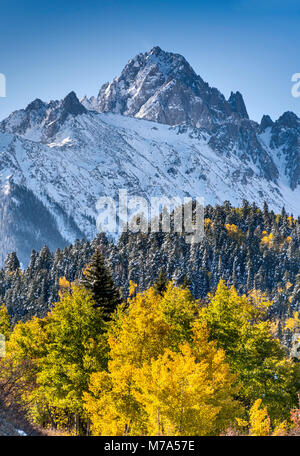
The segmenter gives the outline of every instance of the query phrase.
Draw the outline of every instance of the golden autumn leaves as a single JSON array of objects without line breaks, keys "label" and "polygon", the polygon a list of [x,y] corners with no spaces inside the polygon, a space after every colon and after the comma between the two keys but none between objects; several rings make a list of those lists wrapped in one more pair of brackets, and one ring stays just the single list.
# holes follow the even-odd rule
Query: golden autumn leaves
[{"label": "golden autumn leaves", "polygon": [[111,359],[108,364],[108,373],[96,373],[91,376],[90,392],[84,394],[85,407],[91,418],[94,433],[104,435],[142,434],[147,435],[201,435],[216,434],[230,423],[240,409],[239,403],[232,398],[237,389],[235,385],[235,376],[231,374],[223,350],[216,348],[216,343],[208,341],[208,331],[206,325],[195,319],[197,308],[188,291],[183,289],[175,288],[170,283],[164,296],[158,296],[152,288],[130,300],[128,312],[123,318],[122,327],[112,333],[109,339]]},{"label": "golden autumn leaves", "polygon": [[[110,357],[107,371],[91,374],[90,391],[84,394],[85,408],[91,419],[93,433],[103,435],[143,434],[149,435],[217,435],[234,423],[237,416],[247,417],[247,428],[255,430],[259,426],[260,408],[256,400],[259,395],[264,396],[271,410],[274,423],[287,415],[296,398],[295,378],[292,365],[286,358],[278,340],[272,338],[269,323],[263,321],[270,303],[261,293],[254,291],[247,296],[239,296],[234,289],[229,289],[221,281],[216,293],[210,296],[209,304],[200,308],[187,289],[177,288],[170,283],[161,297],[152,288],[129,299],[126,307],[117,314],[109,335]],[[286,396],[281,394],[282,387],[286,387],[289,392]],[[135,293],[135,286],[131,283],[131,294]],[[254,408],[247,409],[245,405],[250,403]],[[248,411],[252,414],[249,419]]]}]

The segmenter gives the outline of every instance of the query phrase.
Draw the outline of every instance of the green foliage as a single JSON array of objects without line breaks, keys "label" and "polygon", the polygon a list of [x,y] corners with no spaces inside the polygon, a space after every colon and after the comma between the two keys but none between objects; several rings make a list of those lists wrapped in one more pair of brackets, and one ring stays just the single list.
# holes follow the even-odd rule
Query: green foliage
[{"label": "green foliage", "polygon": [[81,286],[70,284],[69,288],[65,287],[62,291],[60,301],[55,304],[48,316],[41,320],[36,318],[26,323],[20,323],[15,327],[8,345],[8,356],[13,357],[16,363],[21,362],[25,359],[31,361],[30,368],[24,373],[28,378],[28,383],[34,383],[33,387],[24,392],[24,402],[31,402],[30,412],[31,416],[38,421],[49,420],[53,426],[68,425],[73,416],[82,416],[82,394],[88,387],[89,377],[91,372],[104,369],[107,363],[107,350],[106,327],[101,309],[97,308],[90,292]]},{"label": "green foliage", "polygon": [[38,383],[44,387],[49,399],[60,404],[61,402],[71,410],[80,410],[82,393],[86,389],[89,377],[91,371],[105,368],[106,359],[103,350],[105,342],[103,338],[104,328],[103,316],[100,309],[94,307],[94,301],[90,293],[80,286],[71,285],[71,289],[64,292],[61,300],[55,304],[48,318],[46,330],[49,342],[47,349],[47,354],[44,359],[42,369],[38,376]]},{"label": "green foliage", "polygon": [[274,338],[271,331],[271,322],[265,319],[267,310],[271,304],[263,295],[256,291],[247,295],[239,296],[234,288],[228,288],[221,280],[215,293],[209,296],[209,302],[206,308],[202,308],[202,318],[207,322],[210,332],[210,338],[216,341],[218,346],[224,349],[232,371],[238,374],[242,386],[239,395],[245,406],[250,406],[259,398],[263,398],[264,404],[268,406],[268,410],[271,418],[275,422],[289,417],[290,410],[297,402],[297,391],[299,387],[299,380],[296,376],[295,365],[291,360],[287,359],[286,354],[278,339]]},{"label": "green foliage", "polygon": [[[221,280],[215,292],[208,295],[206,302],[196,300],[187,288],[175,286],[175,282],[167,282],[163,293],[158,293],[155,286],[137,294],[137,285],[130,281],[129,297],[126,303],[117,306],[108,321],[102,306],[96,304],[92,291],[80,284],[70,283],[64,276],[60,281],[59,299],[45,317],[17,323],[10,334],[5,362],[0,362],[0,385],[6,385],[6,399],[13,392],[26,410],[30,419],[42,425],[62,429],[79,434],[88,433],[89,421],[94,435],[217,435],[237,426],[253,435],[283,435],[291,429],[290,409],[296,409],[299,386],[299,363],[293,363],[274,334],[274,326],[267,318],[273,304],[260,291],[252,291],[246,295],[240,295],[234,287],[229,287]],[[7,309],[3,305],[0,309],[0,323],[9,332],[9,321]],[[287,322],[288,329],[298,325],[297,314]]]},{"label": "green foliage", "polygon": [[94,254],[89,265],[85,268],[82,282],[87,289],[91,291],[94,300],[97,306],[101,308],[106,319],[109,319],[111,313],[113,313],[117,306],[121,303],[120,294],[116,288],[112,278],[111,272],[105,264],[103,258],[98,249],[97,249]]}]

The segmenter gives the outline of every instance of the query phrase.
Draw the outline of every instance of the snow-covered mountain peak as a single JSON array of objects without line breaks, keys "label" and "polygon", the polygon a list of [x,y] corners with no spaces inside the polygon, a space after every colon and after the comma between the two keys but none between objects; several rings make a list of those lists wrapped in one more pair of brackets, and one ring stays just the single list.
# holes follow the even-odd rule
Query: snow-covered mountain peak
[{"label": "snow-covered mountain peak", "polygon": [[33,141],[44,142],[49,142],[60,129],[66,120],[70,117],[75,117],[87,112],[86,108],[82,105],[73,90],[62,100],[51,101],[47,103],[37,99],[32,102],[24,109],[14,112],[6,119],[0,123],[0,130],[7,133],[16,134]]},{"label": "snow-covered mountain peak", "polygon": [[41,100],[37,98],[28,105],[25,109],[26,112],[38,112],[43,110],[46,109],[47,105],[47,103],[46,103]]},{"label": "snow-covered mountain peak", "polygon": [[139,54],[128,62],[120,76],[102,87],[97,97],[85,98],[80,102],[74,92],[70,92],[64,99],[47,102],[36,99],[24,109],[14,112],[0,124],[0,205],[6,221],[0,224],[0,262],[8,251],[17,250],[24,264],[32,248],[39,250],[44,242],[52,248],[74,241],[78,237],[92,238],[96,233],[96,202],[100,196],[118,197],[119,189],[127,189],[129,195],[152,196],[203,196],[206,204],[222,203],[225,199],[238,206],[245,198],[261,207],[265,200],[271,208],[280,213],[282,206],[295,215],[300,215],[300,121],[294,113],[286,112],[275,123],[265,114],[260,124],[249,119],[241,92],[231,93],[228,100],[215,88],[211,87],[198,76],[183,56],[154,47],[151,51]]}]

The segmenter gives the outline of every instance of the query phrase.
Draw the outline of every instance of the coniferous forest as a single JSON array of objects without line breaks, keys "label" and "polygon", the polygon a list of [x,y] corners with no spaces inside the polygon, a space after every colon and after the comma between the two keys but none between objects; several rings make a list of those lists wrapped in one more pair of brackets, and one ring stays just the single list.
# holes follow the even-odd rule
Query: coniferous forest
[{"label": "coniferous forest", "polygon": [[92,242],[81,241],[53,253],[45,246],[40,252],[32,252],[29,265],[23,270],[15,253],[10,253],[0,274],[1,298],[0,331],[7,338],[6,357],[0,360],[0,401],[3,408],[14,404],[37,429],[71,435],[299,435],[299,395],[300,383],[299,358],[300,248],[300,221],[285,213],[275,214],[266,205],[261,209],[244,201],[240,209],[227,204],[205,208],[205,235],[200,244],[187,245],[183,237],[173,233],[136,234],[124,233],[116,244],[101,233]]},{"label": "coniferous forest", "polygon": [[300,298],[300,221],[285,213],[275,214],[265,205],[263,210],[245,201],[241,208],[233,208],[229,202],[217,207],[206,206],[205,211],[205,236],[199,244],[190,245],[186,243],[183,237],[175,233],[123,233],[117,243],[107,239],[104,233],[99,234],[92,242],[84,240],[75,243],[53,253],[46,246],[39,252],[32,251],[28,266],[22,271],[16,254],[12,253],[7,256],[4,267],[0,272],[0,296],[15,321],[19,319],[25,320],[34,315],[44,317],[58,297],[59,280],[62,276],[71,281],[83,278],[83,271],[88,264],[95,250],[99,250],[112,270],[114,280],[124,299],[128,298],[128,292],[131,280],[138,285],[138,290],[142,291],[151,286],[161,273],[178,285],[186,284],[195,298],[205,299],[208,293],[215,290],[221,278],[242,294],[254,289],[258,289],[267,294],[274,303],[270,312],[272,316],[283,321],[298,310]]}]

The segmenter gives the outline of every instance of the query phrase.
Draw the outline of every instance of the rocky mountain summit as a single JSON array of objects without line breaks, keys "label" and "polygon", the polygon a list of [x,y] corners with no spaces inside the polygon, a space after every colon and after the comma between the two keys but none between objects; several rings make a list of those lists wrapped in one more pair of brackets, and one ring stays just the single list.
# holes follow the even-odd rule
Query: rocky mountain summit
[{"label": "rocky mountain summit", "polygon": [[110,112],[149,120],[170,125],[178,125],[186,122],[197,128],[211,128],[215,126],[229,118],[249,118],[242,96],[239,92],[232,93],[228,101],[216,88],[212,88],[197,75],[182,55],[162,51],[159,47],[154,47],[151,51],[137,56],[129,61],[120,75],[111,82],[103,85],[100,90],[97,98],[93,97],[89,99],[85,97],[81,103],[88,109],[93,109],[99,112]]},{"label": "rocky mountain summit", "polygon": [[[162,51],[159,47],[154,47],[151,51],[144,54],[140,54],[130,60],[123,70],[120,76],[102,86],[97,97],[84,97],[81,101],[86,108],[100,113],[109,112],[158,122],[163,124],[174,125],[186,124],[209,132],[212,136],[209,142],[210,146],[221,153],[228,152],[236,149],[243,159],[252,159],[260,165],[260,171],[265,178],[277,182],[280,173],[275,163],[285,166],[284,173],[287,177],[288,185],[293,191],[299,184],[300,149],[299,144],[300,120],[294,113],[286,112],[274,123],[268,115],[264,115],[260,125],[250,120],[246,108],[243,97],[240,92],[232,93],[228,100],[215,88],[210,87],[201,77],[197,75],[182,55]],[[268,139],[265,134],[261,139],[260,134],[266,133],[271,135]]]},{"label": "rocky mountain summit", "polygon": [[262,206],[265,200],[271,209],[279,213],[283,206],[297,217],[300,213],[300,120],[294,113],[286,112],[276,122],[265,114],[260,124],[249,119],[242,95],[238,92],[231,94],[228,100],[215,88],[209,87],[182,56],[155,48],[130,60],[119,77],[101,87],[97,97],[85,98],[80,102],[73,91],[62,100],[46,102],[36,99],[24,109],[14,112],[0,123],[0,264],[8,253],[15,250],[24,265],[28,263],[31,249],[40,250],[45,243],[53,250],[79,238],[91,239],[96,235],[97,201],[100,196],[111,196],[117,198],[119,189],[127,189],[129,195],[150,196],[203,196],[206,204],[220,204],[227,200],[239,206],[244,198]]}]

